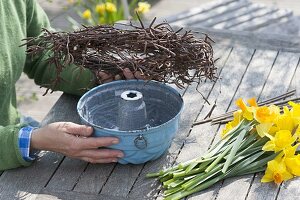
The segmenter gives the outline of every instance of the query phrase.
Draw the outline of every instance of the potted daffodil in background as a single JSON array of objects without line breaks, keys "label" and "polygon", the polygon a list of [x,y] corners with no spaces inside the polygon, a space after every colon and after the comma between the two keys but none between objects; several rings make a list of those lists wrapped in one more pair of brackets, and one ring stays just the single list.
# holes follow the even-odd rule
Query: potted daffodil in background
[{"label": "potted daffodil in background", "polygon": [[[69,3],[68,9],[73,9],[80,17],[83,21],[83,24],[88,25],[112,24],[118,21],[123,20],[129,20],[131,19],[136,20],[137,18],[136,12],[142,19],[142,16],[150,10],[151,6],[148,2],[144,1],[134,0],[129,1],[125,0],[84,0],[86,1],[80,0],[68,0],[68,5]],[[73,25],[80,25],[74,19],[69,16],[68,19]]]}]

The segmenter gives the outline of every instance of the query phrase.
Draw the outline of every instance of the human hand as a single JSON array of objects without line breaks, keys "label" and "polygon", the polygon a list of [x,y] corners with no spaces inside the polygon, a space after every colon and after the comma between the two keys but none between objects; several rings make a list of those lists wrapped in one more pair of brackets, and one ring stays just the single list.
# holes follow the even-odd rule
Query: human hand
[{"label": "human hand", "polygon": [[[114,80],[120,80],[123,78],[119,75],[117,75],[113,77],[111,74],[108,74],[102,71],[101,71],[97,73],[97,76],[100,84],[110,82]],[[141,72],[137,71],[133,73],[129,68],[125,68],[123,71],[123,76],[124,74],[125,79],[145,79],[145,76],[142,75]]]},{"label": "human hand", "polygon": [[42,128],[36,129],[32,132],[31,143],[31,148],[39,150],[44,150],[56,152],[61,153],[68,157],[80,159],[92,163],[104,163],[117,162],[118,159],[124,156],[122,152],[118,150],[104,149],[98,149],[98,147],[106,147],[115,144],[119,143],[119,139],[112,137],[97,137],[99,138],[90,137],[93,131],[92,127],[90,127],[69,122],[56,122],[48,125]]}]

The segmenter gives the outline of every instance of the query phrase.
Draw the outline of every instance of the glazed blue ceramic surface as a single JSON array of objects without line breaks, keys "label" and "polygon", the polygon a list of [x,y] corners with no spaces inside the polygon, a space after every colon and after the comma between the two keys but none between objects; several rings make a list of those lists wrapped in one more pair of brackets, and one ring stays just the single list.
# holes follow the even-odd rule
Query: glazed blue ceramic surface
[{"label": "glazed blue ceramic surface", "polygon": [[[115,81],[98,86],[89,91],[81,97],[77,105],[77,110],[83,123],[94,127],[94,136],[98,137],[107,136],[117,137],[121,140],[119,144],[110,146],[110,148],[122,150],[126,156],[118,161],[123,164],[131,163],[138,164],[156,159],[162,155],[169,147],[178,129],[179,118],[183,107],[183,101],[180,94],[174,89],[168,85],[153,81],[133,80],[123,80],[121,81]],[[132,103],[127,105],[121,97],[121,94],[128,93],[128,91],[137,91],[144,97],[134,104],[139,104],[139,108],[131,108]],[[124,127],[124,120],[129,123],[140,122],[144,123],[145,118],[138,114],[136,115],[132,114],[134,110],[141,111],[141,106],[146,107],[143,108],[147,118],[145,126],[135,126],[131,131],[130,126],[125,126],[124,130],[120,130],[120,127]]]}]

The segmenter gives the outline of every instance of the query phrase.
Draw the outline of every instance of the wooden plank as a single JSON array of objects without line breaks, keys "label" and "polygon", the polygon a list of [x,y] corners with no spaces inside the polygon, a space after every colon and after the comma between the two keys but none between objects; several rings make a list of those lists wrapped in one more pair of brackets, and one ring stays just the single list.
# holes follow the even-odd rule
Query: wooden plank
[{"label": "wooden plank", "polygon": [[115,197],[108,195],[96,195],[92,194],[82,193],[72,191],[54,190],[56,191],[45,189],[44,189],[40,191],[35,200],[61,200],[59,199],[68,200],[124,200],[124,198]]},{"label": "wooden plank", "polygon": [[232,27],[236,26],[243,23],[246,23],[256,17],[264,16],[264,15],[275,12],[279,9],[272,7],[266,7],[268,8],[263,8],[248,14],[243,16],[237,17],[239,18],[232,19],[232,20],[220,23],[214,26],[213,27],[213,28],[218,29],[228,29]]},{"label": "wooden plank", "polygon": [[193,24],[193,26],[202,26],[211,27],[215,25],[223,22],[230,21],[245,15],[249,14],[265,7],[264,5],[253,3],[246,7],[241,8],[237,10],[234,12],[230,12],[224,13],[224,14],[219,16],[213,17],[202,22]]},{"label": "wooden plank", "polygon": [[54,174],[49,182],[46,186],[47,189],[54,190],[58,189],[63,190],[71,190],[73,189],[75,184],[86,167],[88,163],[80,160],[69,158],[66,157],[61,164]]},{"label": "wooden plank", "polygon": [[[277,200],[295,200],[300,198],[299,186],[300,182],[300,178],[298,177],[297,177],[292,180],[287,181],[287,182],[282,185],[281,184],[280,190],[278,195]],[[273,187],[275,187],[274,185],[273,183]],[[257,193],[256,196],[258,195]]]},{"label": "wooden plank", "polygon": [[221,6],[217,8],[213,9],[208,12],[200,13],[196,15],[171,23],[178,26],[192,26],[197,23],[210,19],[210,18],[222,15],[225,13],[230,12],[232,12],[246,6],[249,6],[251,3],[247,1],[236,1],[227,5]]},{"label": "wooden plank", "polygon": [[258,17],[256,17],[249,21],[245,23],[240,24],[236,26],[230,27],[230,29],[235,30],[242,30],[253,31],[262,27],[267,26],[274,23],[279,23],[281,19],[286,18],[290,18],[293,14],[293,12],[289,10],[278,10],[277,12],[271,13],[264,16]]},{"label": "wooden plank", "polygon": [[[156,196],[159,190],[159,183],[152,179],[145,179],[145,175],[150,172],[157,171],[162,168],[170,166],[174,162],[177,155],[185,139],[189,132],[191,126],[193,122],[196,118],[201,108],[201,106],[204,102],[200,95],[195,91],[196,84],[191,86],[193,87],[189,87],[183,98],[185,103],[185,108],[183,112],[181,117],[181,121],[178,133],[175,138],[169,150],[169,153],[155,162],[150,162],[146,164],[141,174],[135,184],[129,195],[130,198],[135,198],[139,197],[142,198],[146,198],[149,196]],[[209,92],[209,90],[206,91]]]},{"label": "wooden plank", "polygon": [[133,185],[144,165],[145,164],[135,165],[130,164],[124,165],[118,164],[111,175],[101,191],[100,195],[101,194],[111,195],[115,196],[126,197],[130,191]]},{"label": "wooden plank", "polygon": [[110,175],[116,164],[114,163],[110,163],[112,164],[89,164],[87,168],[81,175],[79,179],[74,188],[74,191],[81,192],[96,194],[100,192],[107,180]]},{"label": "wooden plank", "polygon": [[256,52],[252,60],[240,86],[236,92],[229,107],[228,110],[232,110],[236,109],[235,101],[239,98],[248,99],[254,97],[258,97],[261,93],[263,89],[265,83],[276,60],[278,55],[278,51],[260,50],[256,50]]},{"label": "wooden plank", "polygon": [[209,12],[211,10],[231,3],[236,1],[238,0],[216,0],[218,1],[213,1],[209,3],[205,4],[205,6],[198,7],[187,10],[172,16],[166,17],[166,21],[167,21],[170,23],[190,17],[195,15],[201,13]]},{"label": "wooden plank", "polygon": [[[298,56],[292,53],[279,53],[271,72],[268,77],[265,85],[260,86],[262,89],[262,94],[256,94],[256,96],[261,97],[258,99],[264,99],[279,95],[287,91],[288,88],[298,62]],[[244,198],[248,195],[248,198],[255,196],[253,199],[258,199],[255,195],[257,186],[252,183],[254,178],[253,175],[246,175],[246,176],[230,178],[225,180],[223,185],[219,192],[217,200],[226,200],[230,196],[232,200]],[[274,199],[277,192],[273,190],[268,198],[273,195]],[[261,195],[261,199],[265,199],[268,195],[257,193],[257,194]],[[245,93],[247,96],[248,91],[247,89],[239,92],[242,94]],[[269,189],[265,188],[265,191],[272,191],[270,188]],[[264,68],[267,66],[261,65],[258,67]],[[255,82],[256,82],[256,78],[249,80]],[[264,187],[269,187],[270,184],[265,184]],[[270,59],[271,63],[274,59]],[[247,85],[247,81],[244,83]],[[274,83],[278,81],[278,84]],[[277,86],[280,84],[280,87]],[[297,57],[297,59],[294,58]],[[268,73],[268,71],[265,72]]]},{"label": "wooden plank", "polygon": [[251,185],[251,187],[247,195],[247,200],[274,200],[277,194],[278,188],[279,187],[275,184],[269,183],[261,183],[261,178],[263,177],[263,173],[256,173],[253,182]]},{"label": "wooden plank", "polygon": [[287,91],[295,70],[297,66],[300,54],[291,53],[287,52],[280,52],[272,70],[264,87],[263,93],[261,94],[259,99],[263,101],[264,100],[283,93]]},{"label": "wooden plank", "polygon": [[296,70],[295,70],[293,78],[290,84],[289,90],[291,90],[296,89],[296,93],[295,96],[299,97],[300,95],[300,91],[299,87],[300,83],[300,58],[299,59]]},{"label": "wooden plank", "polygon": [[286,18],[282,19],[279,23],[274,24],[260,28],[256,31],[258,31],[261,33],[267,33],[265,34],[272,33],[279,33],[283,35],[297,35],[299,32],[299,25],[300,17],[298,16],[292,16],[292,17],[288,19]]},{"label": "wooden plank", "polygon": [[46,184],[62,159],[62,156],[57,154],[46,152],[39,152],[39,159],[29,167],[10,170],[5,171],[0,178],[0,199],[12,199],[15,197],[26,195],[26,198],[31,199],[35,199],[36,195]]}]

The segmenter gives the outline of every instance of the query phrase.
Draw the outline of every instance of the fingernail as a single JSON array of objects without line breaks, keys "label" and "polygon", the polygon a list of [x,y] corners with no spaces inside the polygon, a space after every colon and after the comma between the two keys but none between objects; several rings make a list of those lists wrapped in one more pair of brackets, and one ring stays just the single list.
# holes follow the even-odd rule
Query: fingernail
[{"label": "fingernail", "polygon": [[112,140],[112,144],[118,144],[119,142],[119,140]]},{"label": "fingernail", "polygon": [[112,162],[117,162],[119,160],[116,159],[112,159]]},{"label": "fingernail", "polygon": [[125,156],[121,153],[116,156],[119,158],[121,158]]}]

